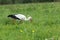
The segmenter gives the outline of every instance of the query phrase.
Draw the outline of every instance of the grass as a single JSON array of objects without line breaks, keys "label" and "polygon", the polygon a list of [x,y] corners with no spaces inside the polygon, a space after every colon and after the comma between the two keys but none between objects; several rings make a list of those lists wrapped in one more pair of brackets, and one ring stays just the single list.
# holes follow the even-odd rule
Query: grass
[{"label": "grass", "polygon": [[[0,40],[60,40],[60,3],[30,3],[32,4],[28,3],[30,4],[21,4],[7,5],[0,5]],[[18,23],[16,20],[16,24],[14,24],[12,23],[12,19],[8,18],[7,16],[10,14],[18,14],[19,13],[23,14],[27,16],[27,15],[31,15],[33,18],[33,22],[32,23],[28,22],[25,22],[21,24],[22,23]]]}]

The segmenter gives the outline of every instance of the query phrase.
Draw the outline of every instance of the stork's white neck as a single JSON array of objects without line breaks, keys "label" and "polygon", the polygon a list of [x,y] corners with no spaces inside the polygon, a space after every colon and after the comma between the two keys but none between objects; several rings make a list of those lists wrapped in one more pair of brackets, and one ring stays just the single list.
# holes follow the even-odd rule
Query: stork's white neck
[{"label": "stork's white neck", "polygon": [[27,17],[29,18],[25,18],[25,21],[29,21],[32,17]]},{"label": "stork's white neck", "polygon": [[29,21],[29,18],[25,18],[25,21]]}]

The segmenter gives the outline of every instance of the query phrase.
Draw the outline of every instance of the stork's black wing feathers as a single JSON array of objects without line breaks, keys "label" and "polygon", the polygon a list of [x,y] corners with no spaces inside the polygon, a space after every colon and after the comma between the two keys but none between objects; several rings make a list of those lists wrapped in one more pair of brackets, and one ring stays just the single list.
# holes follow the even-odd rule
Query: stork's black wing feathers
[{"label": "stork's black wing feathers", "polygon": [[18,18],[14,15],[8,15],[8,17],[12,17],[10,18],[21,20]]}]

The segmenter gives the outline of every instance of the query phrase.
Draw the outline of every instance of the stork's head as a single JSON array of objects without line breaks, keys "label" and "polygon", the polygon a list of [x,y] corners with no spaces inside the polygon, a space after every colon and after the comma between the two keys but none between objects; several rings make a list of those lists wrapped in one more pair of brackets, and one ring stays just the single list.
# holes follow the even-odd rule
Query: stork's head
[{"label": "stork's head", "polygon": [[28,18],[31,23],[32,21],[32,17],[30,15]]}]

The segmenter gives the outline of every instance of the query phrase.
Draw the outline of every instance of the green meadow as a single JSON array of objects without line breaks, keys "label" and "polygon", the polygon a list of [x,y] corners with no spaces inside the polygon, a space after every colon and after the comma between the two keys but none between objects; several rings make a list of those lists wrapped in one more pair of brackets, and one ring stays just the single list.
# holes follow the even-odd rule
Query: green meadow
[{"label": "green meadow", "polygon": [[[52,3],[35,3],[21,4],[14,4],[4,5],[0,5],[0,40],[60,40],[60,3],[55,2],[57,3],[50,2]],[[31,15],[33,20],[32,22],[25,22],[25,21],[22,23],[17,20],[15,21],[15,25],[12,20],[13,19],[6,17],[10,14],[20,14],[18,13],[26,15],[28,18],[28,15]]]}]

